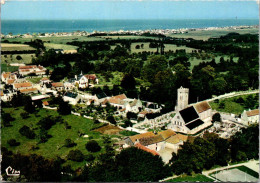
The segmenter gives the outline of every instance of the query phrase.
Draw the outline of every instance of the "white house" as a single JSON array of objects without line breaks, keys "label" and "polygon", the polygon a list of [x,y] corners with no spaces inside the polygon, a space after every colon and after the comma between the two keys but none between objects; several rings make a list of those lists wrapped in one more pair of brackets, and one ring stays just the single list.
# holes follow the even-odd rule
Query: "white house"
[{"label": "white house", "polygon": [[1,74],[1,78],[2,82],[4,82],[8,84],[12,84],[16,79],[17,81],[17,77],[16,74],[9,72],[4,72]]},{"label": "white house", "polygon": [[81,96],[79,94],[70,92],[66,92],[63,97],[63,100],[70,103],[70,104],[74,105],[78,104],[77,103],[81,98]]},{"label": "white house", "polygon": [[249,125],[253,123],[259,123],[259,109],[255,109],[255,110],[246,111],[245,109],[241,116],[241,122],[246,125]]},{"label": "white house", "polygon": [[212,111],[211,107],[207,101],[203,101],[203,102],[198,103],[194,105],[194,107],[198,114],[201,120],[210,120],[211,122],[212,115]]},{"label": "white house", "polygon": [[55,83],[51,83],[52,87],[53,90],[60,91],[64,90],[64,84],[61,82],[57,82]]},{"label": "white house", "polygon": [[96,75],[95,74],[91,74],[83,75],[82,74],[78,76],[77,75],[75,76],[76,82],[75,80],[75,85],[78,85],[79,88],[86,88],[90,86],[90,84],[91,80],[94,84],[98,84],[98,79]]}]

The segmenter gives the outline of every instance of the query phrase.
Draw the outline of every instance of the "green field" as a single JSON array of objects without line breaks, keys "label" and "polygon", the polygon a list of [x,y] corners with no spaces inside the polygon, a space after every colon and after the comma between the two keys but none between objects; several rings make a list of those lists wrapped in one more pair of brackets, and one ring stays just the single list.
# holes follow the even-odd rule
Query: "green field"
[{"label": "green field", "polygon": [[97,38],[108,39],[148,39],[146,38],[153,39],[159,39],[155,37],[138,36],[132,35],[125,35],[123,36],[96,36]]},{"label": "green field", "polygon": [[[213,58],[209,59],[201,60],[203,59],[198,59],[195,57],[190,57],[189,60],[190,64],[191,62],[190,69],[191,71],[195,65],[199,65],[199,63],[204,62],[210,62],[212,59]],[[216,57],[215,58],[215,62],[218,64],[220,62],[220,58],[223,56],[218,56]],[[223,55],[224,60],[227,61],[225,60],[230,59],[230,57],[226,55]],[[238,61],[239,57],[233,57],[233,61],[236,62]]]},{"label": "green field", "polygon": [[18,68],[20,67],[16,66],[9,66],[6,64],[1,63],[1,72],[5,71],[6,72],[11,72],[18,71]]},{"label": "green field", "polygon": [[[1,55],[1,62],[4,63],[21,63],[30,64],[31,62],[33,57],[35,57],[35,54],[4,54],[6,55]],[[22,57],[22,59],[21,60],[17,60],[17,58],[16,58],[18,55]]]},{"label": "green field", "polygon": [[213,182],[214,180],[207,177],[201,174],[194,174],[196,175],[188,176],[186,175],[178,177],[173,179],[167,180],[167,182],[198,182],[196,181],[201,182]]},{"label": "green field", "polygon": [[[65,129],[65,125],[60,123],[55,124],[52,128],[48,130],[48,134],[52,136],[47,142],[43,143],[37,145],[38,139],[29,139],[19,133],[19,129],[25,124],[36,132],[36,137],[39,132],[40,128],[36,124],[39,120],[44,118],[49,115],[58,116],[58,112],[51,110],[42,109],[36,114],[30,114],[30,117],[26,119],[21,118],[20,114],[25,111],[20,107],[16,109],[12,108],[3,108],[4,112],[9,113],[16,119],[11,122],[12,127],[3,127],[1,135],[1,145],[16,153],[27,154],[33,154],[31,153],[39,154],[47,158],[54,158],[57,156],[65,159],[68,154],[70,150],[74,150],[77,149],[81,150],[84,155],[91,154],[86,150],[85,145],[89,140],[89,138],[79,137],[78,133],[79,131],[90,136],[92,139],[97,141],[102,148],[100,152],[92,153],[95,157],[99,154],[104,151],[103,145],[102,134],[90,130],[93,128],[102,125],[102,123],[94,124],[93,121],[85,118],[73,115],[67,115],[62,117],[71,127],[71,129]],[[71,139],[78,145],[70,148],[63,147],[65,138],[66,140],[67,138]],[[79,162],[69,161],[64,164],[71,164],[74,169],[78,168],[86,163],[86,161]],[[21,143],[18,147],[11,147],[7,142],[11,138],[15,139]],[[40,148],[37,150],[32,150],[33,145]]]},{"label": "green field", "polygon": [[219,37],[227,34],[232,32],[236,32],[240,34],[249,34],[247,33],[254,34],[258,34],[259,32],[260,31],[256,28],[250,28],[252,29],[248,29],[232,30],[226,30],[222,29],[218,30],[201,30],[191,31],[185,34],[171,34],[168,36],[172,37],[179,38],[192,38],[198,40],[206,40],[211,37]]},{"label": "green field", "polygon": [[[215,101],[210,102],[210,106],[211,106],[213,110],[218,110],[216,111],[231,113],[239,115],[240,114],[245,110],[249,110],[244,105],[236,102],[234,100],[238,99],[240,97],[244,99],[245,102],[246,100],[249,95],[240,95],[242,96],[238,96],[224,99],[219,100],[219,102],[217,103],[213,102]],[[258,98],[257,100],[258,94],[249,94],[253,96],[253,98],[257,98],[255,100],[256,103],[258,103]],[[220,108],[220,103],[224,103],[224,108]],[[250,109],[253,110],[253,108]]]},{"label": "green field", "polygon": [[[132,43],[131,46],[131,51],[132,53],[136,53],[146,51],[155,52],[158,50],[155,48],[149,48],[149,43],[144,43],[140,42],[138,43]],[[195,49],[184,46],[178,46],[171,44],[164,44],[165,48],[164,47],[164,51],[168,51],[171,50],[175,52],[176,50],[185,49],[187,54],[192,52],[192,50],[197,50]],[[144,44],[143,50],[142,48],[139,49],[136,49],[136,45],[140,45],[141,46],[141,44]],[[160,49],[159,50],[160,52]]]},{"label": "green field", "polygon": [[56,49],[71,50],[75,50],[79,47],[70,45],[63,44],[49,43],[44,43],[44,47],[45,46],[47,50],[52,49]]}]

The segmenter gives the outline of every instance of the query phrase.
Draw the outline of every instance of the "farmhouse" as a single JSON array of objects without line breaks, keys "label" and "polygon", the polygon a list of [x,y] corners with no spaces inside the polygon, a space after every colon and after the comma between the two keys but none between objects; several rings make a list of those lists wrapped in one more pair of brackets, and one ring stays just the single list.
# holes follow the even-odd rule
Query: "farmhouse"
[{"label": "farmhouse", "polygon": [[51,87],[53,90],[60,91],[64,90],[64,86],[62,82],[57,82],[55,83],[51,83],[52,87]]},{"label": "farmhouse", "polygon": [[253,123],[259,123],[259,109],[254,109],[256,110],[252,110],[246,111],[245,109],[241,116],[241,122],[246,125],[249,125]]},{"label": "farmhouse", "polygon": [[20,66],[18,72],[19,70],[19,74],[23,75],[22,76],[30,74],[40,75],[44,75],[47,69],[42,66],[38,65],[39,66],[35,65],[28,65],[26,66]]},{"label": "farmhouse", "polygon": [[91,80],[94,84],[98,84],[98,79],[96,75],[94,74],[81,75],[83,74],[81,72],[81,74],[77,76],[76,74],[75,76],[75,80],[76,78],[75,85],[78,85],[79,88],[86,88],[90,86],[90,84]]},{"label": "farmhouse", "polygon": [[1,78],[2,82],[4,82],[8,84],[12,84],[16,79],[17,81],[17,77],[16,74],[9,72],[4,72],[1,74]]}]

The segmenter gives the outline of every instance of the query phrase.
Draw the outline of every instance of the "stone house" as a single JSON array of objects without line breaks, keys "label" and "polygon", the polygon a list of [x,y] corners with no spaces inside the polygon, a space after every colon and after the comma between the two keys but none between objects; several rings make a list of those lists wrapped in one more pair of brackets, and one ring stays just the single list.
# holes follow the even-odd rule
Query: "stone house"
[{"label": "stone house", "polygon": [[244,110],[244,111],[241,115],[241,122],[246,125],[249,125],[255,123],[259,123],[259,109],[254,109],[256,110],[250,110],[248,111]]},{"label": "stone house", "polygon": [[64,84],[61,82],[57,82],[55,83],[51,83],[52,87],[50,87],[54,90],[59,91],[63,91],[64,89]]}]

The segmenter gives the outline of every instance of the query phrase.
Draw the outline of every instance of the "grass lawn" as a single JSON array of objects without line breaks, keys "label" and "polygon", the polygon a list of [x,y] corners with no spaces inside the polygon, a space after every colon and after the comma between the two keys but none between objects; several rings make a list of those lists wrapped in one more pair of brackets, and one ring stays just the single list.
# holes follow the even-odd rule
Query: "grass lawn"
[{"label": "grass lawn", "polygon": [[63,44],[49,43],[44,43],[44,47],[45,46],[47,50],[52,49],[56,49],[71,50],[75,50],[79,47],[70,45]]},{"label": "grass lawn", "polygon": [[31,50],[35,50],[35,48],[28,46],[30,45],[21,44],[17,44],[5,43],[1,43],[1,50],[4,51],[22,51],[26,50],[24,51]]},{"label": "grass lawn", "polygon": [[18,68],[20,67],[16,66],[9,66],[6,64],[1,63],[1,72],[5,71],[6,72],[11,72],[18,71]]},{"label": "grass lawn", "polygon": [[[9,54],[4,54],[6,55],[1,55],[1,59],[2,63],[21,63],[30,64],[32,62],[32,58],[35,57],[35,54],[11,54],[13,55]],[[22,57],[22,59],[21,60],[17,60],[16,58],[18,55]]]},{"label": "grass lawn", "polygon": [[[40,120],[44,118],[49,115],[58,116],[57,111],[51,110],[42,109],[36,114],[30,114],[30,117],[26,119],[21,119],[20,113],[24,112],[23,107],[15,108],[6,108],[2,109],[7,113],[11,113],[9,114],[16,119],[10,123],[13,125],[10,127],[3,127],[1,135],[1,145],[16,153],[27,154],[33,154],[33,153],[41,155],[47,158],[54,158],[57,156],[65,159],[68,154],[70,150],[74,150],[77,149],[81,150],[84,155],[91,154],[85,149],[85,144],[89,141],[89,137],[97,141],[102,148],[100,152],[92,153],[95,157],[99,154],[104,151],[103,145],[102,134],[90,130],[93,128],[102,125],[102,123],[94,124],[93,121],[85,118],[73,115],[67,115],[62,117],[71,127],[71,129],[65,129],[64,124],[56,123],[52,128],[48,130],[48,134],[52,136],[47,142],[37,145],[38,141],[37,136],[35,139],[29,139],[19,133],[19,129],[24,125],[26,125],[35,131],[36,137],[39,133],[38,125],[35,124]],[[68,138],[72,139],[78,145],[70,148],[64,147],[63,148],[64,140]],[[73,169],[80,167],[86,163],[86,161],[79,162],[67,161],[65,164],[71,164]],[[22,144],[16,147],[11,147],[7,142],[8,140],[14,138]],[[90,136],[87,138],[78,136],[79,131]],[[37,150],[32,150],[32,146],[36,146],[40,148]]]},{"label": "grass lawn", "polygon": [[189,176],[185,175],[181,177],[179,177],[172,179],[166,181],[168,182],[197,182],[195,181],[204,182],[213,182],[214,180],[207,177],[201,174],[194,174],[196,175]]},{"label": "grass lawn", "polygon": [[[249,110],[246,108],[241,104],[235,102],[234,100],[235,100],[240,97],[244,99],[245,102],[246,100],[246,98],[250,95],[241,95],[239,96],[233,97],[219,100],[219,102],[217,103],[213,102],[215,101],[209,102],[213,110],[218,110],[216,111],[231,113],[239,115],[240,114],[245,110]],[[222,101],[224,104],[224,108],[219,108],[219,106]],[[249,94],[252,95],[254,98],[259,96],[257,95],[259,94]]]},{"label": "grass lawn", "polygon": [[240,34],[248,34],[246,33],[254,34],[258,34],[259,30],[256,28],[250,28],[250,29],[232,30],[223,29],[219,30],[201,30],[191,31],[185,34],[170,34],[169,36],[177,38],[192,38],[198,40],[206,40],[211,37],[219,37],[227,34],[232,32],[236,32]]},{"label": "grass lawn", "polygon": [[27,78],[25,79],[35,84],[39,83],[42,78],[40,77],[37,77],[33,78]]}]

